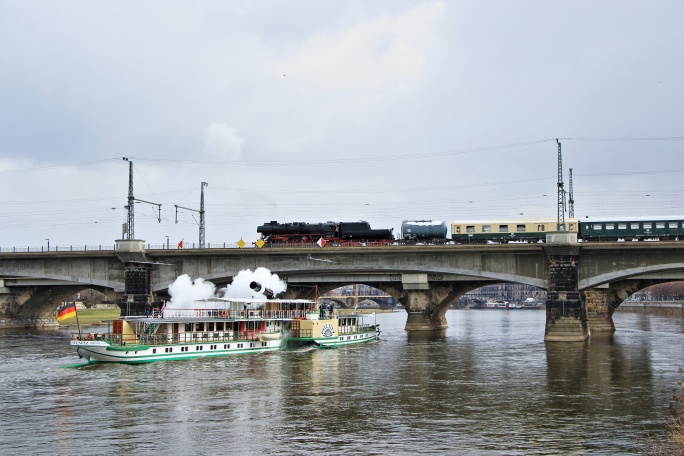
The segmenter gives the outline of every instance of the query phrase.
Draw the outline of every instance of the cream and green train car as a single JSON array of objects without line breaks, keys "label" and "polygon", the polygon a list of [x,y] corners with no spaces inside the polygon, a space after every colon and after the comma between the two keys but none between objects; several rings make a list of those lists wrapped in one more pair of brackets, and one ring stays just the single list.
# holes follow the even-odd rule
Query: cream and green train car
[{"label": "cream and green train car", "polygon": [[600,218],[583,219],[580,223],[580,230],[579,237],[583,242],[596,241],[635,241],[646,240],[650,241],[671,240],[677,241],[684,238],[684,216],[667,216],[665,217],[641,217],[598,219]]},{"label": "cream and green train car", "polygon": [[[483,243],[492,242],[496,243],[519,242],[534,242],[545,241],[547,232],[558,232],[557,219],[540,219],[538,220],[520,220],[516,221],[506,220],[478,221],[454,221],[451,226],[452,240],[459,243]],[[578,219],[566,219],[564,226],[564,231],[578,233]]]}]

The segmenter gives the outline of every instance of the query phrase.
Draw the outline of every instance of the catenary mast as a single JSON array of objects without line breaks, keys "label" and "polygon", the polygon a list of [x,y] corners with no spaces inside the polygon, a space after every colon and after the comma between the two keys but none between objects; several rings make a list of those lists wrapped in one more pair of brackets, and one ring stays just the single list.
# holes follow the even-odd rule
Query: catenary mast
[{"label": "catenary mast", "polygon": [[561,143],[556,139],[558,147],[558,184],[557,182],[558,190],[558,206],[557,231],[565,231],[565,219],[564,215],[565,211],[565,194],[563,181],[562,162]]},{"label": "catenary mast", "polygon": [[568,200],[569,206],[569,218],[574,218],[574,204],[573,187],[572,168],[570,168],[569,171],[569,202]]},{"label": "catenary mast", "polygon": [[209,184],[205,182],[201,182],[201,189],[200,210],[193,209],[177,205],[175,205],[176,209],[176,218],[175,223],[178,223],[178,209],[183,209],[195,212],[199,212],[200,216],[199,229],[199,248],[205,248],[205,222],[204,199],[204,190]]}]

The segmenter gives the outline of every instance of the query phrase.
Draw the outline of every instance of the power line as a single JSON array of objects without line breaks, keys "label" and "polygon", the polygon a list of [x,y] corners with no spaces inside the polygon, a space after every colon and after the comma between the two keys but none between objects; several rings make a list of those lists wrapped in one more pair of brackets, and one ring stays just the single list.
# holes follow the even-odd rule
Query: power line
[{"label": "power line", "polygon": [[[555,141],[555,138],[551,138],[517,143],[462,149],[420,154],[416,153],[388,156],[354,157],[339,159],[330,159],[267,161],[226,161],[187,159],[155,158],[143,157],[128,157],[136,160],[148,162],[203,165],[230,165],[253,166],[322,165],[335,164],[381,162],[386,161],[406,160],[469,154],[479,152],[495,151],[541,144],[551,141]],[[620,138],[592,138],[577,137],[557,138],[560,140],[590,142],[634,142],[657,141],[682,141],[684,137],[674,136],[670,137],[642,137]],[[27,172],[86,166],[110,162],[117,160],[117,158],[108,158],[106,159],[41,167],[24,168],[0,171],[0,174],[6,174]]]}]

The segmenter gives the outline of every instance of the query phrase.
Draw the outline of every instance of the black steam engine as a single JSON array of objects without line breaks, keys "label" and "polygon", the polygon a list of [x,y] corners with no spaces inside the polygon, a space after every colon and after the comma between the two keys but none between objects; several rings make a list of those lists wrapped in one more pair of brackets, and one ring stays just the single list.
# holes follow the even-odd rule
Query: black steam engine
[{"label": "black steam engine", "polygon": [[372,242],[389,243],[394,242],[393,229],[372,229],[369,223],[364,221],[356,222],[334,222],[312,223],[299,222],[289,223],[279,223],[275,220],[257,227],[257,232],[261,234],[263,241],[267,243],[295,243],[318,242],[321,238],[327,242]]}]

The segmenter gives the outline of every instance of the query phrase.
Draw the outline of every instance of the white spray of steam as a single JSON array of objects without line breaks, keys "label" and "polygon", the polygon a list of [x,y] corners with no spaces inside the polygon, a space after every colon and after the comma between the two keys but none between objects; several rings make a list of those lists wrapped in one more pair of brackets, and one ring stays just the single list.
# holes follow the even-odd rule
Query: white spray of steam
[{"label": "white spray of steam", "polygon": [[171,297],[170,301],[167,303],[166,308],[192,308],[194,301],[209,298],[215,295],[216,286],[212,283],[201,278],[196,279],[193,284],[192,280],[186,273],[176,278],[173,284],[169,285],[168,291]]},{"label": "white spray of steam", "polygon": [[249,270],[242,270],[234,278],[232,283],[226,288],[217,291],[215,286],[212,282],[199,278],[194,281],[186,274],[180,276],[167,288],[172,299],[165,305],[168,309],[192,308],[196,307],[195,301],[219,296],[226,298],[243,299],[265,299],[266,296],[251,289],[250,284],[253,280],[277,294],[285,291],[287,287],[286,283],[279,278],[277,274],[272,274],[268,269],[261,267],[253,271]]},{"label": "white spray of steam", "polygon": [[251,289],[249,284],[254,280],[264,287],[273,291],[276,295],[286,290],[287,286],[285,282],[279,278],[278,274],[272,274],[267,268],[259,267],[253,272],[250,270],[242,270],[233,278],[233,282],[225,289],[224,298],[248,299],[251,298],[265,299],[266,296]]}]

